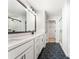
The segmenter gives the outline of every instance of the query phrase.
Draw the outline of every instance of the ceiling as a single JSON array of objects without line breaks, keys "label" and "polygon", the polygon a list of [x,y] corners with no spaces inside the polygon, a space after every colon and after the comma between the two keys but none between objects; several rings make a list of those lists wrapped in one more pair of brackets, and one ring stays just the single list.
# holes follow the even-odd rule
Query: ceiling
[{"label": "ceiling", "polygon": [[39,11],[40,10],[45,10],[49,16],[52,15],[60,15],[60,14],[62,10],[63,5],[65,0],[28,0],[31,5],[37,10]]},{"label": "ceiling", "polygon": [[[47,12],[48,16],[61,15],[62,8],[64,3],[64,0],[21,0],[24,1],[28,1],[32,7],[33,7],[38,11],[46,10],[45,11]],[[9,0],[8,3],[8,9],[10,13],[15,13],[19,15],[23,15],[25,12],[24,8],[15,0]]]}]

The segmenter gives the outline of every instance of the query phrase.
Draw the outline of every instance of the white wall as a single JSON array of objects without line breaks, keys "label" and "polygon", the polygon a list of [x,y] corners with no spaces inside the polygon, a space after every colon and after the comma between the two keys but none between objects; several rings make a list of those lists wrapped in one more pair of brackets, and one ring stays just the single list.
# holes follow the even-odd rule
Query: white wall
[{"label": "white wall", "polygon": [[70,53],[69,48],[70,50],[69,43],[70,45],[69,41],[70,43],[70,37],[69,39],[70,34],[69,31],[70,33],[69,28],[69,21],[70,23],[69,18],[69,2],[66,0],[65,3],[64,7],[62,11],[62,31],[63,29],[62,36],[62,47],[64,51],[67,56],[71,56],[68,54]]},{"label": "white wall", "polygon": [[[70,44],[69,46],[70,42],[69,44],[70,40],[70,36],[69,38],[70,34],[69,31],[70,33],[69,28],[70,28],[69,25],[70,25],[69,21],[70,23],[69,18],[69,1],[65,0],[65,2],[64,6],[62,10],[62,16],[56,16],[52,18],[54,18],[55,21],[56,19],[56,42],[60,43],[61,46],[67,57],[68,56],[69,58],[70,54]],[[62,33],[60,33],[60,31],[62,28]],[[59,21],[61,18],[62,17],[62,19],[63,20]]]},{"label": "white wall", "polygon": [[45,11],[42,11],[38,12],[38,13],[36,17],[36,23],[37,21],[36,26],[36,32],[45,32]]}]

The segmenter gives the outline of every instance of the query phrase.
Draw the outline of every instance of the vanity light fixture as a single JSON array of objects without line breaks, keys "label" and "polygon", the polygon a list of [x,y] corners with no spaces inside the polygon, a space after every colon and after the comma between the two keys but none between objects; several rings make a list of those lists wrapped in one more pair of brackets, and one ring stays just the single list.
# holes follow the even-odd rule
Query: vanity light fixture
[{"label": "vanity light fixture", "polygon": [[16,19],[12,17],[7,16],[9,17],[8,18],[12,19],[13,22],[15,20],[21,22],[21,20]]}]

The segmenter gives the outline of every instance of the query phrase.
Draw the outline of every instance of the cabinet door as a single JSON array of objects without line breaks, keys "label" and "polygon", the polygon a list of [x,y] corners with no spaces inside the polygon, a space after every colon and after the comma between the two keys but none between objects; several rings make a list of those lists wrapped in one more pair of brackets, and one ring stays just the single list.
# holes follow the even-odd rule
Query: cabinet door
[{"label": "cabinet door", "polygon": [[21,57],[19,56],[23,56],[26,51],[32,46],[33,46],[33,41],[30,41],[30,42],[23,44],[20,46],[8,52],[8,59],[20,59]]},{"label": "cabinet door", "polygon": [[35,59],[37,59],[43,47],[43,36],[40,36],[36,38],[35,43]]},{"label": "cabinet door", "polygon": [[25,55],[25,59],[34,59],[33,48],[33,46],[26,51],[24,57]]},{"label": "cabinet door", "polygon": [[35,47],[35,59],[37,59],[38,55],[39,57],[40,49],[40,43],[37,43]]},{"label": "cabinet door", "polygon": [[43,37],[43,47],[47,46],[46,45],[46,34],[44,34]]},{"label": "cabinet door", "polygon": [[34,59],[33,48],[34,47],[30,47],[30,48],[17,58],[14,59]]}]

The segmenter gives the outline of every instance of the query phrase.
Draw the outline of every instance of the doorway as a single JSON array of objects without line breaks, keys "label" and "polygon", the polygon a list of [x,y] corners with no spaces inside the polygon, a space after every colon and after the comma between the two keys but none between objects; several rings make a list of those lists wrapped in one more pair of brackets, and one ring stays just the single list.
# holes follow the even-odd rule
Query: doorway
[{"label": "doorway", "polygon": [[54,20],[48,20],[48,28],[47,26],[48,32],[48,42],[56,42],[56,21]]}]

